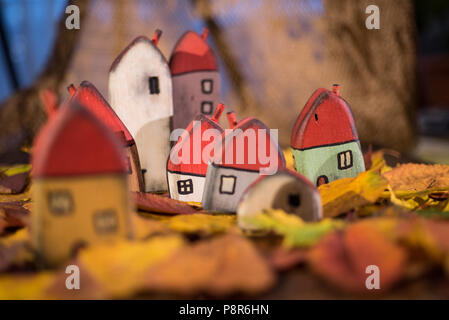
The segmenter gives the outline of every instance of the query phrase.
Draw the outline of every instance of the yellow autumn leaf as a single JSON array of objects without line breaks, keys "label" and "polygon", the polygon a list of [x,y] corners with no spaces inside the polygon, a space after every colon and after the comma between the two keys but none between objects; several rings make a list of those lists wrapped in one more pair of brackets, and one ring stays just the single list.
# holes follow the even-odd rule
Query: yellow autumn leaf
[{"label": "yellow autumn leaf", "polygon": [[199,213],[195,214],[191,214],[172,216],[166,216],[151,214],[145,214],[142,216],[162,222],[168,228],[173,231],[186,234],[197,234],[208,235],[227,232],[231,231],[239,233],[239,229],[236,225],[236,216],[228,214],[214,214]]},{"label": "yellow autumn leaf", "polygon": [[325,219],[319,222],[311,223],[306,223],[299,217],[295,215],[286,213],[282,210],[271,209],[251,217],[247,217],[249,223],[261,230],[270,231],[274,232],[284,237],[284,246],[289,247],[307,247],[313,245],[326,234],[336,229],[344,226],[344,222],[330,219]]},{"label": "yellow autumn leaf", "polygon": [[341,214],[365,205],[374,203],[381,197],[388,185],[388,181],[380,174],[381,170],[385,168],[385,161],[383,159],[375,159],[371,168],[353,178],[345,178],[333,181],[327,184],[321,185],[318,189],[320,193],[323,207],[323,211],[324,217],[330,218],[335,217]]},{"label": "yellow autumn leaf", "polygon": [[152,238],[146,241],[121,241],[105,245],[92,246],[85,249],[81,250],[76,260],[75,264],[79,265],[83,272],[88,274],[95,279],[95,281],[102,285],[111,297],[119,298],[131,295],[139,290],[142,278],[147,269],[157,263],[162,261],[179,249],[184,246],[184,240],[179,236],[161,236]]},{"label": "yellow autumn leaf", "polygon": [[8,275],[0,276],[0,300],[17,300],[40,299],[47,299],[46,291],[53,282],[55,274],[52,272],[41,272],[41,273],[22,275]]},{"label": "yellow autumn leaf", "polygon": [[286,167],[289,169],[294,171],[295,169],[294,160],[291,148],[287,148],[283,150],[284,156],[286,163]]}]

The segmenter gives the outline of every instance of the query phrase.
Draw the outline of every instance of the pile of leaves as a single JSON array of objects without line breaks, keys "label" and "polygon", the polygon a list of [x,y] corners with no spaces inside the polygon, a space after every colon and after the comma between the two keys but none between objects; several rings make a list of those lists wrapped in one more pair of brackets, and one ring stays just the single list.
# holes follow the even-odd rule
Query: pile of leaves
[{"label": "pile of leaves", "polygon": [[[368,155],[369,169],[354,178],[345,178],[319,187],[323,205],[324,219],[316,223],[307,223],[297,217],[276,209],[263,212],[250,220],[261,229],[252,233],[244,232],[237,227],[235,215],[208,213],[198,204],[188,204],[169,199],[166,195],[136,193],[133,198],[136,204],[136,211],[133,215],[136,239],[119,241],[105,245],[94,245],[78,250],[72,259],[58,269],[43,268],[31,244],[29,231],[32,206],[29,165],[0,167],[0,299],[59,299],[138,298],[233,298],[301,298],[378,297],[449,297],[449,165],[402,164],[392,168],[386,165],[382,151]],[[68,264],[79,266],[81,283],[79,290],[67,290],[66,285]],[[366,286],[367,266],[378,266],[380,290],[368,290]],[[291,152],[285,151],[288,166],[292,166]]]}]

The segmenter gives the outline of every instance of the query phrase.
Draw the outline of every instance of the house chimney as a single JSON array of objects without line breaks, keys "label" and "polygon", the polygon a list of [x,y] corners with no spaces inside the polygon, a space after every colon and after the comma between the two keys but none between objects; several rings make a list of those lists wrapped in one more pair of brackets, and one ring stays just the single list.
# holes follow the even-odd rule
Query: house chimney
[{"label": "house chimney", "polygon": [[340,85],[338,84],[334,84],[333,87],[332,91],[334,91],[332,92],[338,96],[340,96]]},{"label": "house chimney", "polygon": [[153,35],[152,41],[155,46],[157,46],[157,45],[162,34],[162,31],[160,29],[156,29]]},{"label": "house chimney", "polygon": [[203,40],[206,41],[208,37],[209,33],[209,29],[205,27],[206,28],[203,28],[201,37],[202,37]]},{"label": "house chimney", "polygon": [[219,103],[211,119],[216,123],[217,123],[223,112],[225,108],[225,105],[221,103]]},{"label": "house chimney", "polygon": [[232,129],[237,125],[237,121],[236,117],[235,112],[231,111],[227,113],[227,117],[229,125],[229,128]]},{"label": "house chimney", "polygon": [[72,84],[70,84],[67,88],[68,91],[71,97],[75,94],[76,90],[75,86]]}]

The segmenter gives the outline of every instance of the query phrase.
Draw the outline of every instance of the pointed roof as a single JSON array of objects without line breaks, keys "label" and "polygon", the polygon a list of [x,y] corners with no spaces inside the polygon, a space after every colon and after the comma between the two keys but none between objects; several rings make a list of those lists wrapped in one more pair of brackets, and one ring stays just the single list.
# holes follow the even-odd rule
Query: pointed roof
[{"label": "pointed roof", "polygon": [[202,35],[200,35],[192,31],[186,31],[175,46],[170,59],[169,64],[172,75],[177,75],[190,72],[199,71],[218,71],[218,63],[210,47],[206,41],[208,33],[207,29],[204,29]]},{"label": "pointed roof", "polygon": [[50,177],[110,173],[126,173],[125,158],[120,143],[111,131],[84,107],[77,103],[72,103],[62,107],[47,123],[36,138],[33,148],[32,164],[34,177]]},{"label": "pointed roof", "polygon": [[[223,104],[219,104],[212,118],[202,114],[197,115],[181,136],[176,144],[172,149],[167,164],[167,170],[174,172],[176,172],[206,176],[208,163],[209,158],[203,161],[202,154],[207,145],[214,142],[213,138],[209,136],[210,140],[205,140],[203,133],[207,130],[212,129],[216,129],[220,134],[224,131],[218,123],[218,121],[225,107]],[[190,151],[188,163],[182,163],[176,164],[171,160],[174,159],[178,162],[182,159],[182,146],[189,142],[189,149]],[[201,144],[199,150],[196,150],[194,139],[201,139]],[[199,156],[201,159],[194,159]],[[213,155],[213,150],[211,150],[211,155]]]},{"label": "pointed roof", "polygon": [[[278,168],[285,167],[285,161],[283,153],[278,144],[272,137],[268,128],[259,120],[255,118],[250,117],[240,121],[232,130],[227,129],[222,135],[220,140],[216,143],[221,143],[222,149],[222,153],[214,156],[213,163],[218,166],[244,170],[247,171],[260,171],[261,168],[268,168],[273,160],[277,159]],[[267,158],[267,163],[262,162],[259,153]],[[264,137],[265,145],[263,145],[263,141],[258,140]],[[239,145],[243,150],[238,151]],[[258,150],[260,146],[265,150]],[[261,135],[262,131],[265,135]]]},{"label": "pointed roof", "polygon": [[341,144],[352,141],[358,141],[358,136],[352,112],[349,105],[340,95],[340,86],[334,85],[333,92],[322,88],[315,91],[310,98],[298,117],[292,132],[291,141],[291,146],[295,149],[302,150],[324,146]]},{"label": "pointed roof", "polygon": [[151,40],[147,37],[142,35],[137,37],[118,55],[111,65],[109,72],[113,72],[119,65],[124,56],[125,56],[134,48],[139,44],[141,43],[145,44],[150,48],[151,48],[157,52],[158,52],[161,57],[162,61],[166,63],[166,59],[164,55],[162,53],[157,46],[159,40],[162,34],[161,30],[157,29],[154,34],[152,40]]},{"label": "pointed roof", "polygon": [[69,103],[77,102],[85,107],[107,126],[123,141],[125,145],[134,145],[134,140],[131,134],[112,108],[93,84],[87,81],[83,81],[78,88],[74,91],[73,85],[68,88],[72,95]]}]

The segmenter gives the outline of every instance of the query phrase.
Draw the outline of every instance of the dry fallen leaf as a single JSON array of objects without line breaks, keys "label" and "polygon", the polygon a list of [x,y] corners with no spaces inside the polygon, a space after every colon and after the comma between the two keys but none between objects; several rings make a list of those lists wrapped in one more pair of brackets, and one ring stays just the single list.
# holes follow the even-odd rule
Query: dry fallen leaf
[{"label": "dry fallen leaf", "polygon": [[373,163],[371,169],[361,173],[357,176],[353,178],[343,178],[318,187],[320,193],[323,207],[323,214],[325,218],[331,218],[369,204],[376,202],[381,196],[388,185],[387,180],[380,174],[385,165],[384,159],[376,159]]},{"label": "dry fallen leaf", "polygon": [[185,247],[163,262],[148,269],[144,280],[146,288],[153,291],[159,291],[187,295],[193,295],[201,293],[222,297],[237,293],[255,294],[267,290],[274,284],[275,276],[268,264],[261,256],[251,242],[241,236],[228,234],[209,240],[202,241],[192,246]]},{"label": "dry fallen leaf", "polygon": [[53,272],[39,272],[41,273],[29,274],[19,274],[3,276],[0,276],[0,300],[8,300],[47,299],[48,297],[46,293],[47,288],[50,286],[55,276]]},{"label": "dry fallen leaf", "polygon": [[284,237],[284,241],[283,243],[287,248],[296,247],[307,247],[315,244],[322,237],[326,234],[334,230],[343,226],[343,222],[339,221],[327,219],[314,223],[306,223],[300,218],[292,214],[288,214],[281,210],[274,210],[268,210],[248,219],[251,224],[255,225],[259,229],[263,231],[271,231]]},{"label": "dry fallen leaf", "polygon": [[172,199],[165,196],[155,194],[139,192],[133,192],[132,195],[138,209],[143,211],[150,212],[168,214],[187,214],[196,213],[197,210],[184,202]]},{"label": "dry fallen leaf", "polygon": [[78,256],[73,263],[79,266],[83,273],[87,273],[96,283],[101,285],[108,294],[109,297],[120,298],[131,296],[141,289],[141,283],[147,269],[157,263],[166,259],[177,250],[184,246],[184,242],[180,236],[168,236],[166,237],[154,237],[146,241],[121,241],[107,245],[92,246],[85,249],[81,250]]},{"label": "dry fallen leaf", "polygon": [[240,233],[240,229],[236,225],[236,216],[228,214],[215,214],[198,213],[194,214],[173,216],[163,216],[151,214],[144,214],[143,216],[162,222],[166,227],[173,231],[185,234],[193,234],[206,236],[221,233],[227,232]]},{"label": "dry fallen leaf", "polygon": [[356,223],[343,232],[341,231],[334,232],[328,235],[316,246],[309,251],[308,261],[313,271],[324,278],[331,283],[346,291],[362,293],[370,293],[366,286],[366,280],[369,275],[365,272],[368,266],[374,265],[379,268],[380,276],[380,290],[384,291],[389,289],[400,279],[407,256],[405,250],[395,243],[394,240],[387,238],[383,233],[379,231],[377,226],[366,223]]},{"label": "dry fallen leaf", "polygon": [[436,165],[414,164],[410,163],[408,164],[403,164],[391,170],[384,173],[383,175],[388,181],[392,189],[397,195],[402,196],[402,194],[409,194],[419,192],[424,192],[445,190],[449,190],[449,166],[437,164]]}]

